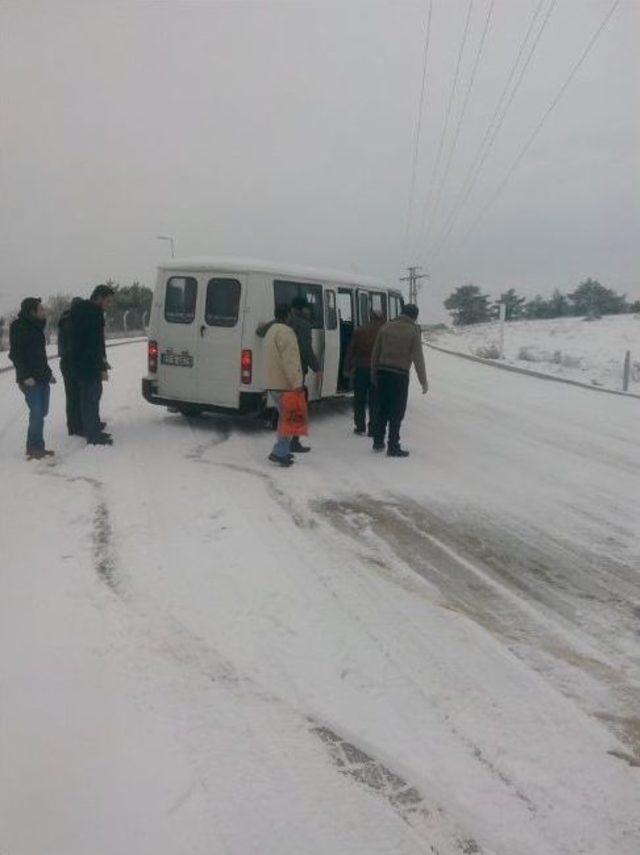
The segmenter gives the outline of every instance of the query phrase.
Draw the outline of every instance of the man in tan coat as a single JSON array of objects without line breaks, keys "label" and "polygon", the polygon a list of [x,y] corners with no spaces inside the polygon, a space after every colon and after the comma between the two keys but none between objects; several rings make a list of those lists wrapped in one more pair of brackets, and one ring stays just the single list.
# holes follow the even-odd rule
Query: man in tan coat
[{"label": "man in tan coat", "polygon": [[408,457],[410,453],[400,447],[400,427],[405,414],[408,396],[410,367],[414,364],[424,395],[429,391],[423,352],[420,327],[416,323],[418,315],[418,307],[411,304],[404,306],[400,316],[384,325],[379,332],[373,348],[371,362],[372,381],[376,387],[377,413],[374,423],[374,451],[383,451],[385,447],[385,436],[388,423],[389,429],[387,452],[388,457]]},{"label": "man in tan coat", "polygon": [[[299,345],[294,331],[287,323],[290,309],[286,306],[278,305],[275,311],[275,320],[266,333],[264,345],[265,384],[281,417],[282,413],[282,392],[303,389],[303,379]],[[293,462],[291,451],[291,438],[281,435],[281,421],[278,423],[278,438],[268,459],[282,467],[289,467]]]}]

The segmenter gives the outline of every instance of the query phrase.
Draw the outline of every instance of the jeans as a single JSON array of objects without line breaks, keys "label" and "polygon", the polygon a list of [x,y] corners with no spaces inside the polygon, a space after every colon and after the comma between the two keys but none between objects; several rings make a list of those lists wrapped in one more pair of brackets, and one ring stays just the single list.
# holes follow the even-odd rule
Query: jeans
[{"label": "jeans", "polygon": [[[278,457],[283,458],[287,456],[290,452],[291,442],[291,438],[282,436],[280,433],[280,421],[278,427],[278,438],[272,449],[272,454]],[[272,392],[270,393],[278,410],[279,418],[282,414],[282,404],[283,392]]]},{"label": "jeans", "polygon": [[400,427],[406,411],[409,383],[409,375],[380,369],[377,372],[377,414],[374,429],[375,444],[381,447],[384,443],[387,426],[389,426],[388,449],[393,450],[400,448]]},{"label": "jeans", "polygon": [[23,386],[22,388],[29,411],[29,419],[26,446],[27,452],[44,450],[45,446],[43,433],[44,425],[44,420],[49,411],[50,393],[50,384],[46,382],[38,382],[33,386]]},{"label": "jeans", "polygon": [[80,399],[80,407],[83,431],[88,443],[95,442],[101,432],[99,414],[99,405],[102,392],[102,382],[100,378],[78,379],[78,384]]},{"label": "jeans", "polygon": [[356,368],[354,375],[354,400],[353,398],[355,427],[358,431],[365,432],[367,429],[367,408],[369,415],[368,432],[373,434],[375,416],[375,387],[371,381],[371,370],[368,368]]}]

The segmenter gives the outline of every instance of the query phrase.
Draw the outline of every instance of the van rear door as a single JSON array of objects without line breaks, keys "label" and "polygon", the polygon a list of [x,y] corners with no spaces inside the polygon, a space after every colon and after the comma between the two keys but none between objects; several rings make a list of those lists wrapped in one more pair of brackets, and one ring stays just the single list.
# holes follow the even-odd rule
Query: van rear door
[{"label": "van rear door", "polygon": [[238,409],[240,390],[243,323],[243,310],[246,297],[247,279],[246,274],[212,275],[202,279],[204,291],[198,326],[198,359],[197,402]]},{"label": "van rear door", "polygon": [[162,315],[158,324],[157,337],[159,353],[158,364],[158,393],[161,397],[174,400],[190,402],[196,400],[196,350],[198,345],[196,323],[196,314],[198,298],[198,282],[194,276],[177,274],[168,276],[164,283],[158,283],[164,292],[162,306]]}]

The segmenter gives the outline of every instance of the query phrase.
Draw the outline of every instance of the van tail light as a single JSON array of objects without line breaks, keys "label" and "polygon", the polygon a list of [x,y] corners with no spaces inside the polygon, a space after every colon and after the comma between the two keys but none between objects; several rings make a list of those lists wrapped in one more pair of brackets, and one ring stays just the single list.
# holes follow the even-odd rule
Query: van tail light
[{"label": "van tail light", "polygon": [[149,373],[157,374],[158,364],[158,346],[157,342],[153,340],[148,340],[148,369]]},{"label": "van tail light", "polygon": [[252,375],[253,359],[252,350],[243,348],[241,356],[241,382],[245,385],[250,385],[252,382]]}]

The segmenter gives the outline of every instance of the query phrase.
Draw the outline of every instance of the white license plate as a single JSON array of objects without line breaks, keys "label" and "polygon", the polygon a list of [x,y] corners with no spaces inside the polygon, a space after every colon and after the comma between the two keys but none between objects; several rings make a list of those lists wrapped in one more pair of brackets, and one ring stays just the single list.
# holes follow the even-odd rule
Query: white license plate
[{"label": "white license plate", "polygon": [[181,367],[193,367],[193,357],[188,354],[162,353],[161,356],[161,364]]}]

